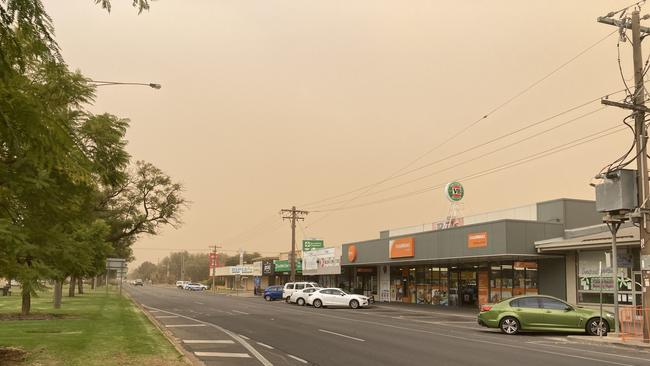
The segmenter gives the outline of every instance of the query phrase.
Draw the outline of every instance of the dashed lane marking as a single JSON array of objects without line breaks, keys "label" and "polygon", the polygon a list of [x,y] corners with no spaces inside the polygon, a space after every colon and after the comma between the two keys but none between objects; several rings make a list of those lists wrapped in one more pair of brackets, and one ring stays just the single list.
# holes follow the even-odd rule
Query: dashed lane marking
[{"label": "dashed lane marking", "polygon": [[246,337],[248,336],[242,335],[240,334],[239,336],[244,339],[246,340],[250,340],[250,338]]},{"label": "dashed lane marking", "polygon": [[308,361],[305,360],[293,355],[289,354],[288,353],[288,357],[289,357],[302,363],[307,364],[308,364]]},{"label": "dashed lane marking", "polygon": [[172,328],[189,327],[203,327],[206,325],[204,324],[177,324],[173,325],[166,325],[167,328]]},{"label": "dashed lane marking", "polygon": [[158,319],[165,319],[178,318],[178,316],[172,315],[160,315],[155,317]]},{"label": "dashed lane marking", "polygon": [[318,331],[331,334],[334,335],[351,339],[362,342],[366,342],[364,341],[366,340],[358,338],[342,334],[326,330],[322,329],[318,329]]},{"label": "dashed lane marking", "polygon": [[236,310],[232,310],[232,312],[238,313],[244,315],[251,315],[248,313]]},{"label": "dashed lane marking", "polygon": [[250,358],[250,355],[246,353],[237,353],[215,352],[194,352],[195,355],[199,357],[219,357],[240,358]]},{"label": "dashed lane marking", "polygon": [[183,340],[182,342],[186,344],[234,344],[234,341],[230,340]]},{"label": "dashed lane marking", "polygon": [[268,349],[273,349],[275,348],[271,346],[261,342],[255,342],[259,345]]},{"label": "dashed lane marking", "polygon": [[200,305],[204,305],[204,303],[200,302],[193,302],[196,304]]}]

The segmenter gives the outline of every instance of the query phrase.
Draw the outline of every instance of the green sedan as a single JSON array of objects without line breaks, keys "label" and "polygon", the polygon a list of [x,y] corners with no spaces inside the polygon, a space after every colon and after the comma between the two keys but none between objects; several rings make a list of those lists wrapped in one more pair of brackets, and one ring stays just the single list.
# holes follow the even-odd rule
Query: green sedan
[{"label": "green sedan", "polygon": [[487,304],[482,306],[478,319],[478,323],[489,328],[499,328],[503,333],[511,335],[516,334],[521,331],[583,332],[593,335],[598,335],[600,330],[604,336],[610,329],[614,329],[614,313],[603,311],[602,324],[600,326],[600,311],[573,306],[559,299],[550,296],[536,295],[533,296],[521,296],[505,300],[495,304]]}]

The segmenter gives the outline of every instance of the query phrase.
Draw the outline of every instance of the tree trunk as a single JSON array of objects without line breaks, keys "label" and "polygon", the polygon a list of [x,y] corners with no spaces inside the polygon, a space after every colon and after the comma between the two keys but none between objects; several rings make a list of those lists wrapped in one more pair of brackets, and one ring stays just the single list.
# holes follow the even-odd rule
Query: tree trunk
[{"label": "tree trunk", "polygon": [[55,280],[54,289],[54,308],[56,309],[60,309],[61,307],[62,297],[63,285],[63,281],[57,280]]},{"label": "tree trunk", "polygon": [[68,296],[70,297],[74,297],[75,295],[75,290],[76,278],[73,276],[71,276],[70,279],[69,288],[69,292]]},{"label": "tree trunk", "polygon": [[96,288],[97,284],[97,276],[94,276],[92,281],[91,284],[91,289],[94,290]]},{"label": "tree trunk", "polygon": [[24,315],[29,315],[31,308],[31,293],[29,287],[30,286],[23,286],[22,291],[22,299],[21,314]]},{"label": "tree trunk", "polygon": [[84,293],[83,288],[83,277],[80,277],[76,280],[78,280],[78,294],[82,295]]}]

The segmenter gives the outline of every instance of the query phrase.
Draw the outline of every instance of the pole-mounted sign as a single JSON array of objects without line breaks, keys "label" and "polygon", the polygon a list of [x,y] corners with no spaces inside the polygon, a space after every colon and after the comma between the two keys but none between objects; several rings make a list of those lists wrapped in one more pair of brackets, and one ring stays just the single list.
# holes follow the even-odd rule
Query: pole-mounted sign
[{"label": "pole-mounted sign", "polygon": [[445,195],[449,201],[450,200],[453,203],[458,202],[462,200],[464,196],[464,188],[460,182],[449,182],[445,187]]}]

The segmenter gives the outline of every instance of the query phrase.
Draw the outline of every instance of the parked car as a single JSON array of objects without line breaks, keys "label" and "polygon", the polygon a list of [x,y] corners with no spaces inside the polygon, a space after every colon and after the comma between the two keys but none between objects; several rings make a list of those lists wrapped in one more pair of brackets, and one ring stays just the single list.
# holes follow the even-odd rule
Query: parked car
[{"label": "parked car", "polygon": [[318,287],[310,287],[302,290],[295,290],[291,295],[289,301],[290,303],[294,303],[298,305],[302,306],[306,305],[306,302],[308,298],[309,297],[316,291],[322,289]]},{"label": "parked car", "polygon": [[298,290],[302,290],[308,288],[321,287],[315,282],[289,282],[284,285],[282,298],[288,302],[291,295],[294,291]]},{"label": "parked car", "polygon": [[283,298],[283,287],[281,286],[269,286],[271,287],[267,287],[264,291],[263,296],[266,301],[278,300]]},{"label": "parked car", "polygon": [[478,323],[489,328],[499,328],[504,334],[513,335],[520,332],[531,331],[572,332],[585,332],[591,335],[598,335],[600,330],[604,336],[611,329],[615,329],[614,313],[603,311],[602,326],[599,310],[585,308],[578,306],[571,305],[559,299],[550,296],[538,295],[528,295],[508,299],[495,304],[487,304],[482,306],[478,319]]},{"label": "parked car", "polygon": [[141,279],[137,279],[133,281],[133,285],[136,286],[143,286],[143,280]]},{"label": "parked car", "polygon": [[189,283],[184,286],[184,289],[192,291],[200,291],[207,290],[208,287],[205,285],[198,283]]},{"label": "parked car", "polygon": [[191,282],[189,281],[177,281],[176,284],[177,287],[183,289],[185,285],[189,284]]},{"label": "parked car", "polygon": [[316,308],[320,308],[324,306],[328,306],[332,307],[336,306],[347,307],[354,309],[361,307],[365,307],[369,305],[369,298],[362,295],[350,294],[338,288],[326,288],[315,291],[312,295],[307,298],[307,304],[312,305]]}]

